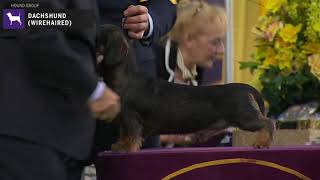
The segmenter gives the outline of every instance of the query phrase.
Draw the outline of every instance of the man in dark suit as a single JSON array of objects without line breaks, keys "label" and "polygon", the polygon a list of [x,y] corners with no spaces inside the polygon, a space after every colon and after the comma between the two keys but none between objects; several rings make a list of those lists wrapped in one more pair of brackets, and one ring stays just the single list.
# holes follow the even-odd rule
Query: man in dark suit
[{"label": "man in dark suit", "polygon": [[[95,55],[96,26],[74,31],[48,30],[21,30],[13,31],[0,29],[0,65],[1,69],[0,76],[0,180],[79,180],[83,167],[82,161],[89,157],[95,128],[95,121],[92,114],[100,118],[113,118],[120,110],[119,97],[102,83],[95,74],[94,65],[96,60]],[[89,9],[95,13],[97,8],[94,0],[50,0],[53,9]],[[0,5],[0,9],[5,8]]]},{"label": "man in dark suit", "polygon": [[[138,68],[146,77],[156,77],[156,68],[155,57],[152,48],[149,47],[161,37],[167,33],[173,25],[176,17],[176,0],[97,0],[100,14],[100,20],[102,24],[113,24],[117,25],[125,30],[129,37],[135,40],[133,44],[135,50]],[[102,144],[107,144],[107,146],[114,142],[118,133],[115,127],[102,124],[98,126],[98,140],[97,144],[99,149],[109,148]],[[153,136],[145,141],[144,148],[153,147],[159,147],[160,145],[159,136]],[[102,138],[103,136],[109,137],[111,136],[115,138],[110,139],[109,143],[106,143],[106,139]],[[100,137],[103,142],[99,142]]]}]

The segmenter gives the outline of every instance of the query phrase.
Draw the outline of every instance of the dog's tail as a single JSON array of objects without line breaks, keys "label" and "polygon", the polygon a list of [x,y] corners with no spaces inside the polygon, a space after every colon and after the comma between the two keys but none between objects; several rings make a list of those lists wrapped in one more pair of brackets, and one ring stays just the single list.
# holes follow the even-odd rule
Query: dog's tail
[{"label": "dog's tail", "polygon": [[255,93],[249,93],[249,101],[250,103],[254,108],[255,109],[259,112],[261,112],[264,117],[266,114],[264,103],[264,102],[262,98],[259,94],[258,92],[253,92]]},{"label": "dog's tail", "polygon": [[246,98],[248,98],[250,104],[253,108],[259,112],[261,112],[263,116],[266,116],[266,111],[264,101],[261,95],[258,90],[251,86],[247,84],[241,83],[231,83],[229,84],[231,88],[239,88],[243,94]]}]

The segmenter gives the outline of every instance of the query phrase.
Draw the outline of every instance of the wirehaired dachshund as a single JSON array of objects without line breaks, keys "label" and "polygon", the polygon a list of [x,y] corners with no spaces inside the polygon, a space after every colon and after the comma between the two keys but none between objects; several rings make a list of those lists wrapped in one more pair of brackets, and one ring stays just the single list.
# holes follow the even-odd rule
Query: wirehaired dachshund
[{"label": "wirehaired dachshund", "polygon": [[200,86],[197,87],[170,83],[164,80],[152,78],[147,78],[137,72],[135,61],[134,54],[129,41],[120,28],[112,25],[103,25],[101,28],[100,40],[97,52],[105,57],[98,62],[97,70],[99,74],[110,88],[116,91],[121,96],[121,113],[111,122],[118,124],[120,129],[120,136],[117,142],[111,146],[111,151],[122,152],[131,152],[139,150],[144,138],[153,134],[184,134],[197,132],[208,129],[218,131],[230,127],[237,127],[243,130],[252,131],[258,131],[254,147],[259,148],[265,148],[269,147],[272,141],[275,128],[273,120],[266,117],[263,99],[257,90],[247,84],[233,83],[222,85]]}]

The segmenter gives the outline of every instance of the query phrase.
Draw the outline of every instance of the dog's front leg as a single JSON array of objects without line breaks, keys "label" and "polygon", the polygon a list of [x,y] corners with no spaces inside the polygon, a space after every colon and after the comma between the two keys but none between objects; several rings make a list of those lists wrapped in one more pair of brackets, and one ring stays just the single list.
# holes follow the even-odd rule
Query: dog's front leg
[{"label": "dog's front leg", "polygon": [[131,111],[127,111],[125,110],[121,112],[120,123],[120,137],[118,141],[111,146],[111,150],[117,152],[135,152],[139,150],[141,146],[143,141],[142,134],[142,126],[139,122],[139,118],[140,118],[138,113]]}]

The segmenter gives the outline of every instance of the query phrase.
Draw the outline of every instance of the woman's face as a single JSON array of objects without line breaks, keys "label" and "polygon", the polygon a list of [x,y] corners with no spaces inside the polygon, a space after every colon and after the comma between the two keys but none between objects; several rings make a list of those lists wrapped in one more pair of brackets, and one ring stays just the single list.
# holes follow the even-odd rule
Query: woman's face
[{"label": "woman's face", "polygon": [[198,66],[202,68],[211,68],[213,64],[213,61],[215,57],[221,57],[224,53],[224,44],[225,32],[221,32],[217,31],[214,27],[208,28],[210,27],[206,27],[206,29],[199,35],[192,40],[190,51],[190,54],[192,58],[193,63]]}]

